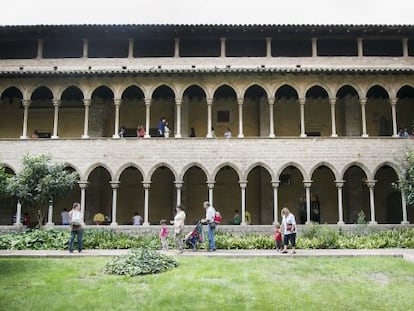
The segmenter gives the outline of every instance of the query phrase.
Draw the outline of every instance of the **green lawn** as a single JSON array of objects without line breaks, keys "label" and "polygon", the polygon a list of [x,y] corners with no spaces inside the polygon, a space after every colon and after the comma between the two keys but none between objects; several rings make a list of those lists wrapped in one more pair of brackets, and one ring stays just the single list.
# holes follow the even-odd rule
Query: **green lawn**
[{"label": "green lawn", "polygon": [[238,258],[178,257],[180,263],[179,267],[162,274],[133,277],[106,275],[101,272],[104,264],[109,258],[74,257],[65,259],[39,258],[0,258],[0,310],[184,310],[335,310],[410,310],[414,305],[414,265],[398,258],[381,257],[377,258],[263,258],[246,259]]}]

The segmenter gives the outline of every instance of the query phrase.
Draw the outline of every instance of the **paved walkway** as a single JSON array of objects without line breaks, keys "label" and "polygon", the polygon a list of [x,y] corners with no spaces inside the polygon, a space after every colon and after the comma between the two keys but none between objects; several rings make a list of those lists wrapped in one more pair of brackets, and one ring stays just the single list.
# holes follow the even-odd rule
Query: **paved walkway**
[{"label": "paved walkway", "polygon": [[[178,256],[234,257],[351,257],[376,256],[399,257],[414,263],[414,249],[327,249],[305,250],[298,249],[295,254],[290,253],[286,254],[282,254],[273,250],[218,250],[214,252],[207,252],[203,250],[194,251],[190,250],[185,250],[182,254],[178,254],[176,250],[166,251],[162,253]],[[111,250],[95,249],[87,249],[79,253],[75,250],[72,254],[67,251],[57,250],[0,250],[0,258],[7,257],[53,257],[57,258],[62,257],[78,257],[93,256],[97,257],[108,256],[116,256],[125,254],[129,251],[116,249]]]}]

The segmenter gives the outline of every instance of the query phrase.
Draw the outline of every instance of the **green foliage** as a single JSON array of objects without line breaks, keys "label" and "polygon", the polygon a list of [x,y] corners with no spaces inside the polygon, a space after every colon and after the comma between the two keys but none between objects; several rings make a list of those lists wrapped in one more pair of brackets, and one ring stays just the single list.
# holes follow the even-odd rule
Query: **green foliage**
[{"label": "green foliage", "polygon": [[4,195],[7,194],[7,189],[8,179],[12,177],[13,175],[6,173],[6,172],[4,167],[0,167],[0,195]]},{"label": "green foliage", "polygon": [[156,251],[145,248],[131,250],[128,254],[116,257],[107,262],[103,269],[104,273],[130,276],[134,276],[146,274],[151,274],[163,272],[178,266],[178,262],[173,257],[156,252]]},{"label": "green foliage", "polygon": [[406,201],[408,205],[414,205],[414,149],[409,151],[405,152],[400,162],[401,174],[400,182],[396,183],[393,183],[393,186],[398,189],[405,195]]},{"label": "green foliage", "polygon": [[67,172],[63,163],[52,163],[50,155],[43,155],[33,156],[25,155],[22,160],[23,164],[23,169],[16,175],[8,179],[7,190],[9,194],[16,196],[18,201],[24,206],[36,209],[36,214],[40,227],[47,213],[48,203],[56,198],[64,195],[70,192],[78,178],[77,172]]}]

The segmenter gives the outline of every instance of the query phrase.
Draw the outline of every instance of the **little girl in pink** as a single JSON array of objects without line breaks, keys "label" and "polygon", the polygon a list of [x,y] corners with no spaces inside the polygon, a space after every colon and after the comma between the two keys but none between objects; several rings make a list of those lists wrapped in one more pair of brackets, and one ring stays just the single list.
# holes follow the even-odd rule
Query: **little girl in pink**
[{"label": "little girl in pink", "polygon": [[167,221],[164,219],[160,220],[161,228],[159,235],[161,242],[162,250],[168,250],[168,241],[167,243],[168,230],[167,225],[166,227]]}]

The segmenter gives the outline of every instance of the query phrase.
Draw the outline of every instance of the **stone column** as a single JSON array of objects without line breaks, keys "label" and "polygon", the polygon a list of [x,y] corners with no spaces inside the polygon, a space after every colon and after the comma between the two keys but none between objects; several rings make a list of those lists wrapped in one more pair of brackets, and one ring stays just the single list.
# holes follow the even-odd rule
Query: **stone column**
[{"label": "stone column", "polygon": [[208,191],[208,200],[210,203],[210,204],[214,206],[213,201],[213,191],[215,183],[215,181],[207,181]]},{"label": "stone column", "polygon": [[241,225],[246,225],[245,214],[246,216],[246,193],[247,181],[240,181],[239,184],[240,184],[241,192],[241,209],[242,209],[241,213],[242,218]]},{"label": "stone column", "polygon": [[177,118],[176,127],[176,131],[175,138],[180,138],[182,137],[181,132],[181,114],[182,102],[182,98],[177,98],[175,99],[176,107],[176,114]]},{"label": "stone column", "polygon": [[392,137],[400,137],[398,136],[397,125],[396,108],[398,98],[391,98],[390,100],[392,115],[393,134]]},{"label": "stone column", "polygon": [[146,98],[144,99],[146,110],[146,131],[144,137],[145,138],[149,138],[151,137],[149,133],[150,129],[150,111],[152,99],[150,98]]},{"label": "stone column", "polygon": [[58,123],[59,109],[61,102],[61,100],[57,99],[52,99],[53,104],[54,108],[54,120],[53,129],[53,133],[51,137],[52,139],[56,139],[59,138],[58,133]]},{"label": "stone column", "polygon": [[336,114],[335,112],[336,98],[330,98],[329,101],[330,101],[331,113],[331,128],[332,130],[331,137],[338,137],[336,130]]},{"label": "stone column", "polygon": [[224,58],[225,56],[226,58],[226,38],[222,37],[221,39],[220,37],[220,57]]},{"label": "stone column", "polygon": [[54,226],[53,219],[53,201],[51,200],[49,200],[48,205],[48,218],[47,222],[45,226],[48,227],[52,227]]},{"label": "stone column", "polygon": [[404,38],[402,39],[403,53],[403,57],[408,57],[408,38]]},{"label": "stone column", "polygon": [[367,180],[366,183],[369,189],[370,201],[370,208],[371,218],[369,224],[373,224],[373,225],[377,224],[377,223],[375,219],[375,211],[374,192],[374,188],[377,181],[378,180]]},{"label": "stone column", "polygon": [[110,181],[110,184],[112,188],[112,220],[110,226],[113,227],[118,225],[117,220],[116,222],[117,212],[117,191],[119,187],[120,182],[118,181]]},{"label": "stone column", "polygon": [[305,106],[306,98],[299,98],[300,112],[300,131],[301,129],[300,137],[306,137],[305,124]]},{"label": "stone column", "polygon": [[242,98],[238,98],[237,100],[238,104],[239,118],[239,131],[238,136],[239,138],[243,138],[244,137],[243,130],[243,105],[244,99]]},{"label": "stone column", "polygon": [[176,205],[182,204],[181,203],[181,191],[183,184],[183,182],[181,181],[176,181],[174,182],[176,189]]},{"label": "stone column", "polygon": [[88,48],[89,40],[87,39],[83,39],[83,56],[81,57],[86,58],[88,58]]},{"label": "stone column", "polygon": [[337,224],[339,225],[343,225],[345,224],[343,220],[343,200],[342,193],[343,186],[345,182],[344,180],[335,180],[335,184],[337,189],[338,203],[338,219],[339,217]]},{"label": "stone column", "polygon": [[127,41],[129,42],[128,51],[128,58],[130,58],[130,59],[134,57],[134,39],[131,38]]},{"label": "stone column", "polygon": [[85,208],[86,194],[86,190],[88,183],[88,181],[79,181],[78,184],[80,188],[81,194],[81,201],[80,201],[82,217],[83,217],[82,221],[84,222],[85,212]]},{"label": "stone column", "polygon": [[212,98],[208,98],[206,99],[207,107],[207,119],[208,117],[207,124],[207,128],[208,126],[207,133],[207,138],[212,138],[212,108],[213,100]]},{"label": "stone column", "polygon": [[273,192],[274,200],[274,223],[278,223],[279,214],[278,207],[278,188],[280,184],[280,181],[272,181]]},{"label": "stone column", "polygon": [[312,38],[312,57],[316,57],[318,56],[317,53],[317,38]]},{"label": "stone column", "polygon": [[310,192],[310,188],[312,184],[312,181],[308,180],[309,181],[303,181],[304,184],[306,196],[306,213],[307,219],[305,224],[310,224],[311,222],[311,217],[310,219],[311,211],[311,201]]},{"label": "stone column", "polygon": [[12,225],[17,226],[22,226],[21,219],[21,204],[18,200],[16,208],[16,219],[14,224]]},{"label": "stone column", "polygon": [[362,137],[368,137],[366,123],[366,113],[365,106],[366,108],[367,99],[365,98],[360,98],[361,111],[362,123]]},{"label": "stone column", "polygon": [[152,182],[142,182],[144,189],[144,221],[143,226],[149,226],[149,190],[151,183]]},{"label": "stone column", "polygon": [[363,57],[363,40],[362,38],[358,38],[357,41],[358,57]]},{"label": "stone column", "polygon": [[37,59],[42,59],[43,57],[43,48],[44,40],[42,39],[38,39],[37,57]]},{"label": "stone column", "polygon": [[272,43],[272,38],[270,37],[266,37],[266,57],[269,58],[271,57]]},{"label": "stone column", "polygon": [[401,224],[409,224],[410,222],[408,221],[407,214],[407,207],[405,194],[403,190],[401,190],[402,209],[402,214],[403,218],[401,222]]},{"label": "stone column", "polygon": [[274,105],[275,99],[273,98],[268,98],[269,110],[269,136],[270,138],[274,138],[275,137],[274,126]]},{"label": "stone column", "polygon": [[115,118],[114,131],[113,138],[117,139],[120,138],[119,133],[119,121],[120,117],[119,116],[120,112],[120,108],[122,101],[122,99],[114,99],[115,113]]},{"label": "stone column", "polygon": [[91,99],[83,99],[85,109],[84,120],[84,132],[82,136],[82,139],[88,139],[89,137],[88,133],[89,119],[89,112],[91,103]]},{"label": "stone column", "polygon": [[22,136],[19,138],[23,139],[27,139],[28,137],[27,133],[28,117],[28,110],[31,103],[31,101],[29,100],[22,100],[22,104],[24,108],[23,126],[23,129]]},{"label": "stone column", "polygon": [[180,55],[180,39],[178,38],[174,38],[174,58],[178,58]]}]

